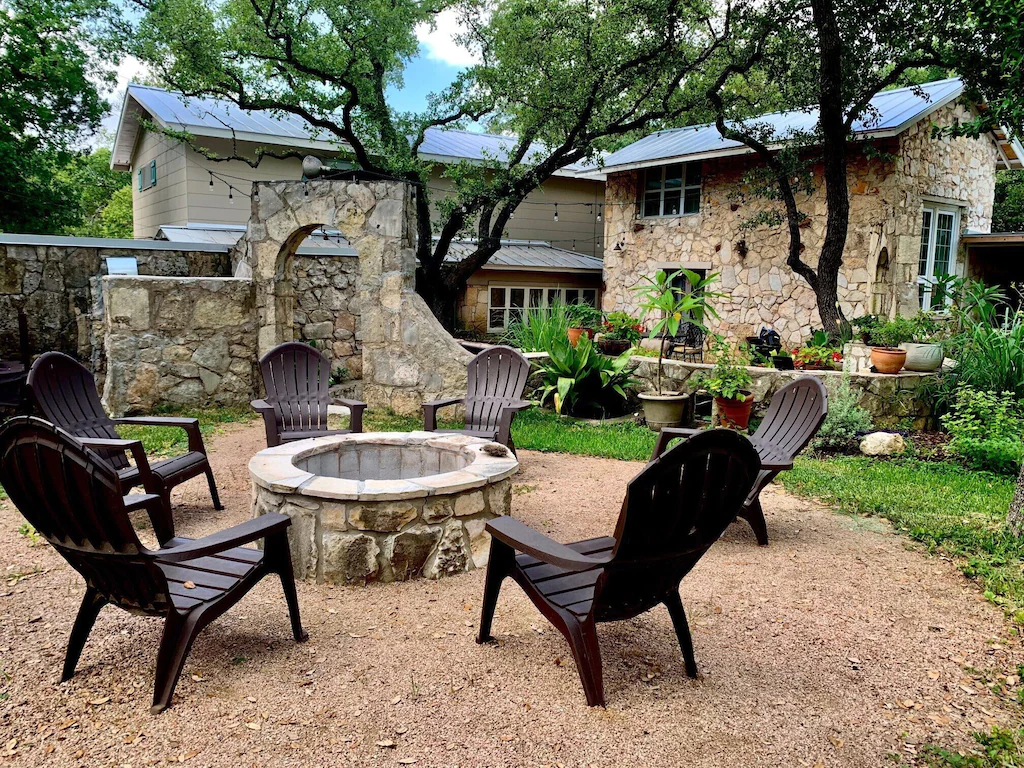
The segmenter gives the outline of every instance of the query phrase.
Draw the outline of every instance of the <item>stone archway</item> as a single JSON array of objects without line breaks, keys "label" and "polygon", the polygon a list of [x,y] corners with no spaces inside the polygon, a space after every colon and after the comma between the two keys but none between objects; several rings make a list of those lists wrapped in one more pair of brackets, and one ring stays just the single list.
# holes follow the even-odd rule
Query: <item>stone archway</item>
[{"label": "stone archway", "polygon": [[466,364],[471,356],[443,328],[414,289],[415,269],[415,225],[409,184],[395,181],[321,181],[301,182],[260,182],[253,185],[252,214],[245,234],[236,248],[235,260],[251,269],[254,284],[258,334],[258,350],[261,355],[277,344],[292,339],[295,296],[292,280],[294,252],[311,231],[321,226],[337,228],[359,254],[359,321],[356,335],[361,339],[363,396],[371,407],[389,407],[403,414],[418,414],[423,400],[465,394]]}]

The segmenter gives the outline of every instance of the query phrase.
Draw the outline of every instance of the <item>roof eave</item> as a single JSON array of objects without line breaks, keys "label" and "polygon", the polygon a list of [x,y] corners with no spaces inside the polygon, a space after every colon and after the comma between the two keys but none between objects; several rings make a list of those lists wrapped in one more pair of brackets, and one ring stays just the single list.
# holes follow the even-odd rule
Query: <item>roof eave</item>
[{"label": "roof eave", "polygon": [[561,267],[542,265],[518,265],[496,264],[492,262],[487,262],[481,268],[482,270],[503,271],[514,271],[548,273],[587,274],[601,274],[603,268]]}]

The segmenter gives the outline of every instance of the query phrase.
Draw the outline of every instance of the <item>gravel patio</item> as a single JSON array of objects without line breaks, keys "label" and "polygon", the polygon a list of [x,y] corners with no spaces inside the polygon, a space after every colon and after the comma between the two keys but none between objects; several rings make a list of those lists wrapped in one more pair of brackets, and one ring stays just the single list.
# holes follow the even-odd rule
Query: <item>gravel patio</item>
[{"label": "gravel patio", "polygon": [[[421,766],[864,766],[913,764],[917,747],[928,742],[959,750],[972,744],[971,732],[1016,723],[1017,705],[990,692],[974,671],[1012,677],[1024,656],[1010,624],[948,560],[928,555],[874,520],[843,516],[770,487],[762,496],[773,544],[758,549],[747,525],[734,525],[682,584],[702,680],[687,680],[667,612],[660,608],[632,622],[600,625],[608,709],[588,709],[569,649],[511,581],[505,584],[494,625],[497,646],[474,643],[484,571],[444,579],[355,587],[297,585],[309,643],[292,642],[279,583],[270,579],[204,632],[194,646],[171,708],[158,717],[148,714],[161,622],[107,609],[101,614],[72,682],[58,683],[67,636],[82,592],[81,579],[51,550],[17,531],[23,519],[8,501],[0,506],[0,765],[142,766],[184,762],[204,766],[416,765]],[[626,483],[641,464],[522,451],[513,494],[513,515],[563,542],[612,532]],[[194,537],[240,522],[249,515],[250,491],[247,462],[264,444],[261,425],[230,426],[209,444],[226,511],[214,513],[201,478],[178,489],[174,501],[179,533]]]}]

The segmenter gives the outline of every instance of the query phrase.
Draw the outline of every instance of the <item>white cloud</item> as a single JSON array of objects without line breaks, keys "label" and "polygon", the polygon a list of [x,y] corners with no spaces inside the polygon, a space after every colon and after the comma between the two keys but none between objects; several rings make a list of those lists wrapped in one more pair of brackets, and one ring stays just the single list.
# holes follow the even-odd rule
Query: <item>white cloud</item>
[{"label": "white cloud", "polygon": [[438,60],[457,67],[465,67],[480,63],[480,58],[476,53],[457,43],[455,37],[465,31],[455,10],[450,9],[442,12],[436,16],[433,28],[426,24],[419,24],[416,29],[416,36],[425,49],[428,58]]}]

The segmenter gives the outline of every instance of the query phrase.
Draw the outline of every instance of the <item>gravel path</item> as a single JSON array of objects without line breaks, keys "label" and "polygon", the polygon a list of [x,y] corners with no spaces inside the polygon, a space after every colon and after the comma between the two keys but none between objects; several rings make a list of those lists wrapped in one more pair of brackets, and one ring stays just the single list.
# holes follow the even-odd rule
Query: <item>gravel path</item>
[{"label": "gravel path", "polygon": [[[763,496],[773,545],[759,550],[748,528],[735,524],[682,584],[702,679],[688,680],[666,610],[660,608],[634,621],[600,626],[608,709],[588,709],[568,648],[512,582],[506,582],[494,623],[498,645],[477,646],[473,639],[483,585],[482,571],[444,580],[348,588],[299,584],[299,597],[310,642],[293,644],[279,585],[269,579],[199,637],[169,710],[157,717],[149,715],[154,661],[161,623],[108,608],[101,614],[72,682],[58,683],[66,640],[83,589],[79,577],[44,544],[34,545],[17,531],[22,519],[8,501],[0,507],[0,765],[140,766],[182,761],[203,766],[407,765],[430,766],[892,766],[891,752],[912,763],[916,746],[929,742],[962,749],[971,743],[970,731],[1016,722],[1018,708],[991,692],[971,670],[1010,676],[1023,656],[1004,617],[948,561],[913,550],[876,521],[850,518],[769,488]],[[611,533],[625,485],[640,464],[525,452],[513,502],[514,516],[564,541]],[[261,447],[261,426],[234,426],[214,440],[212,459],[227,511],[213,513],[203,480],[192,481],[175,496],[179,533],[196,536],[246,519],[249,505],[248,458]]]}]

